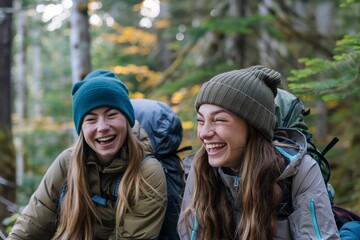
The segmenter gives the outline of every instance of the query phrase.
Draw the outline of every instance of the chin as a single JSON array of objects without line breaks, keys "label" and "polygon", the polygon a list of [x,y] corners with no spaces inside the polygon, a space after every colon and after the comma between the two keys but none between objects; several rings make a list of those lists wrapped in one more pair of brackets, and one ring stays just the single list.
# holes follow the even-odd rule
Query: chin
[{"label": "chin", "polygon": [[208,162],[211,167],[222,167],[222,165],[216,162],[212,162],[210,161]]}]

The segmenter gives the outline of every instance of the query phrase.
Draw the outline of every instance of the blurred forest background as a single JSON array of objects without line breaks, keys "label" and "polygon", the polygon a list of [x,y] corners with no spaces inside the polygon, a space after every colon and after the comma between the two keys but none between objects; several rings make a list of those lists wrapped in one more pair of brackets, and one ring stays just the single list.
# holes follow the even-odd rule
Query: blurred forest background
[{"label": "blurred forest background", "polygon": [[21,209],[27,202],[50,164],[63,149],[70,146],[74,139],[74,130],[71,113],[71,85],[93,69],[112,69],[129,88],[132,98],[148,98],[161,100],[169,103],[182,120],[184,130],[183,145],[192,145],[195,151],[199,145],[195,133],[195,112],[193,106],[194,98],[201,84],[216,74],[225,71],[260,64],[278,70],[283,76],[282,87],[297,95],[312,112],[306,119],[320,151],[334,137],[341,139],[326,155],[330,162],[332,173],[330,182],[336,190],[335,203],[356,211],[360,212],[360,144],[360,94],[359,90],[360,50],[360,0],[264,0],[260,1],[238,0],[109,0],[105,1],[81,0],[1,0],[0,5],[0,175],[0,221]]}]

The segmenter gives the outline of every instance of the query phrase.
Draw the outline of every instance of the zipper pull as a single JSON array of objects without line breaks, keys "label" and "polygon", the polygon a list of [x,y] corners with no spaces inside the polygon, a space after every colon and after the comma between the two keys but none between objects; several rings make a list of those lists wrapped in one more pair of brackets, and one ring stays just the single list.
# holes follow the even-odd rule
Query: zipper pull
[{"label": "zipper pull", "polygon": [[238,190],[239,182],[239,177],[237,176],[233,176],[234,180],[234,187],[237,191]]}]

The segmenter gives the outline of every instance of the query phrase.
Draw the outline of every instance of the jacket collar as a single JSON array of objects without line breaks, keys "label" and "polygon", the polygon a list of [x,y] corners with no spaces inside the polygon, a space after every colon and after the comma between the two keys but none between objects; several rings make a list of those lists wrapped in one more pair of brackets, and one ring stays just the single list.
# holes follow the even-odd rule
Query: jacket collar
[{"label": "jacket collar", "polygon": [[124,171],[128,163],[129,159],[126,147],[122,147],[120,151],[119,152],[118,156],[116,156],[108,166],[101,166],[94,152],[92,150],[86,162],[86,166],[93,168],[97,168],[99,172],[106,173],[115,173]]},{"label": "jacket collar", "polygon": [[276,128],[274,135],[274,140],[285,143],[290,144],[290,147],[276,146],[276,150],[280,152],[288,161],[288,163],[285,169],[281,175],[279,179],[284,179],[290,177],[294,175],[299,171],[299,167],[301,162],[301,160],[307,151],[307,143],[305,135],[298,130],[293,128]]}]

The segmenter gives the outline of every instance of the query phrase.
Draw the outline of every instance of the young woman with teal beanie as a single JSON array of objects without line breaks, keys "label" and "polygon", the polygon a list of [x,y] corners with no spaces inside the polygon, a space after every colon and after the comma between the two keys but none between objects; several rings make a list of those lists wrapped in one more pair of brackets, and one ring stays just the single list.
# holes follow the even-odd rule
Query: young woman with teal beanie
[{"label": "young woman with teal beanie", "polygon": [[[151,143],[145,132],[135,120],[134,111],[128,95],[128,89],[111,71],[97,70],[87,75],[84,80],[76,83],[72,88],[73,108],[73,118],[76,131],[79,135],[73,147],[65,150],[57,157],[47,171],[38,188],[32,196],[28,204],[18,218],[7,239],[156,239],[160,232],[166,209],[166,179],[161,164],[152,155]],[[118,197],[114,199],[114,191]]]},{"label": "young woman with teal beanie", "polygon": [[316,161],[306,154],[306,140],[303,134],[294,129],[275,129],[275,108],[274,99],[277,93],[277,88],[281,81],[281,74],[271,69],[258,65],[247,68],[221,73],[204,83],[197,95],[195,102],[197,114],[197,135],[202,145],[195,155],[187,180],[182,205],[182,209],[178,224],[178,229],[181,239],[237,239],[241,240],[304,239],[340,239],[326,188],[319,166]]}]

